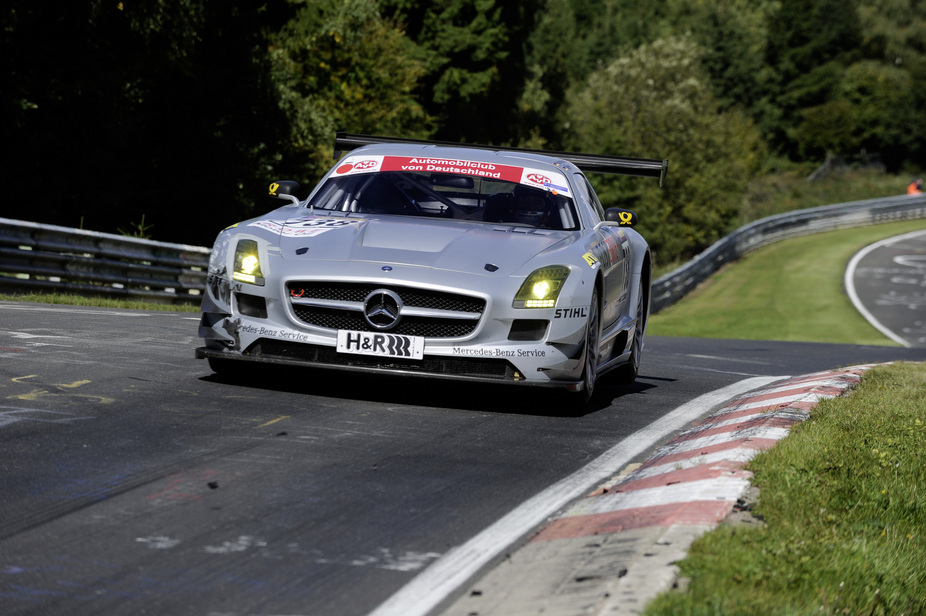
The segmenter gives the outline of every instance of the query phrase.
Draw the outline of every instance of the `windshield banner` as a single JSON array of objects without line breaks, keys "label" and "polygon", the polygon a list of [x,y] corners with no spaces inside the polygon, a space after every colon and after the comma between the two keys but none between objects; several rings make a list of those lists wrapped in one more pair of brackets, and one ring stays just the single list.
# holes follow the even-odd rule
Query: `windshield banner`
[{"label": "windshield banner", "polygon": [[459,174],[520,183],[528,186],[547,189],[555,193],[570,195],[565,176],[557,172],[468,160],[440,158],[371,155],[347,157],[333,172],[334,177],[363,173],[398,171]]}]

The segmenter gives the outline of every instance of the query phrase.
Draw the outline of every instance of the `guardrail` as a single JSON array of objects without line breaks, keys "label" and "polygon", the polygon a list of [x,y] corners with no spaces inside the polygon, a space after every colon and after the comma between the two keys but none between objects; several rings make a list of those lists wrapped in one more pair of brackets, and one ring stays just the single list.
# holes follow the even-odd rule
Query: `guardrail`
[{"label": "guardrail", "polygon": [[[100,295],[174,303],[199,303],[205,285],[210,249],[206,248],[0,218],[0,290],[21,291],[53,291]],[[653,282],[651,313],[656,313],[679,300],[718,270],[721,266],[765,245],[787,238],[843,228],[926,217],[926,195],[900,196],[825,206],[767,217],[744,226],[717,242],[686,264]]]},{"label": "guardrail", "polygon": [[52,291],[168,303],[199,303],[205,287],[210,248],[160,242],[131,237],[0,218],[0,290],[8,292]]},{"label": "guardrail", "polygon": [[922,218],[926,218],[926,194],[913,196],[906,195],[824,206],[767,217],[746,225],[718,241],[686,264],[654,281],[652,288],[651,313],[656,313],[679,300],[718,270],[721,266],[763,246],[783,239],[820,232],[880,223]]}]

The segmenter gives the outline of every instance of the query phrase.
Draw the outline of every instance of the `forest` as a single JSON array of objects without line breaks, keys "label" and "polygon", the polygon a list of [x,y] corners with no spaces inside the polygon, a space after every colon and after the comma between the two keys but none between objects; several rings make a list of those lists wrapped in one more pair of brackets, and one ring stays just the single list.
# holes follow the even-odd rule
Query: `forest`
[{"label": "forest", "polygon": [[662,262],[688,258],[732,230],[747,186],[756,177],[796,166],[837,159],[852,164],[877,164],[892,173],[915,173],[926,159],[926,0],[524,0],[6,0],[0,14],[0,216],[207,247],[221,228],[275,207],[264,189],[272,180],[295,179],[308,190],[334,161],[332,147],[336,131],[668,159],[670,178],[663,189],[647,179],[592,176],[604,204],[636,209],[644,233]]}]

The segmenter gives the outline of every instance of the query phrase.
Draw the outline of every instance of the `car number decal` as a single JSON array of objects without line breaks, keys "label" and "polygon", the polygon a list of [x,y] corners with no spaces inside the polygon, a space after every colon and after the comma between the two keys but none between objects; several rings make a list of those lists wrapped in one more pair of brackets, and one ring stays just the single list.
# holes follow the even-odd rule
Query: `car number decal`
[{"label": "car number decal", "polygon": [[423,359],[424,337],[372,332],[339,330],[337,340],[337,352],[387,357],[405,358],[419,360]]}]

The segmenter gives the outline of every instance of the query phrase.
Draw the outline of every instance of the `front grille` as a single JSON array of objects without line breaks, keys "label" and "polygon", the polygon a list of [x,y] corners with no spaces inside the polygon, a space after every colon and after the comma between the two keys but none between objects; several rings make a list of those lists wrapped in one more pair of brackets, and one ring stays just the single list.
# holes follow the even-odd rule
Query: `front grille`
[{"label": "front grille", "polygon": [[[315,281],[293,281],[288,284],[287,291],[293,299],[324,300],[355,303],[357,308],[314,306],[292,303],[293,311],[298,319],[308,325],[332,330],[377,331],[367,323],[362,312],[362,305],[366,297],[375,290],[386,288],[397,294],[407,308],[419,308],[437,311],[460,312],[481,316],[485,308],[485,299],[455,293],[398,286],[386,286],[368,283],[354,283]],[[464,319],[435,316],[404,316],[391,333],[437,338],[463,337],[472,333],[478,325],[478,319]]]},{"label": "front grille", "polygon": [[490,378],[501,380],[515,380],[515,371],[511,363],[501,359],[465,357],[444,357],[426,356],[421,360],[402,359],[337,353],[335,348],[267,339],[259,339],[244,351],[245,355],[264,357],[274,357],[311,363],[345,367],[359,367],[383,370],[436,374],[442,374]]},{"label": "front grille", "polygon": [[[456,319],[439,319],[415,317],[405,317],[390,333],[412,336],[421,336],[429,338],[449,338],[466,336],[473,332],[478,322],[474,321],[464,321]],[[294,312],[301,321],[307,324],[334,330],[373,331],[360,312],[298,305],[293,305]]]}]

